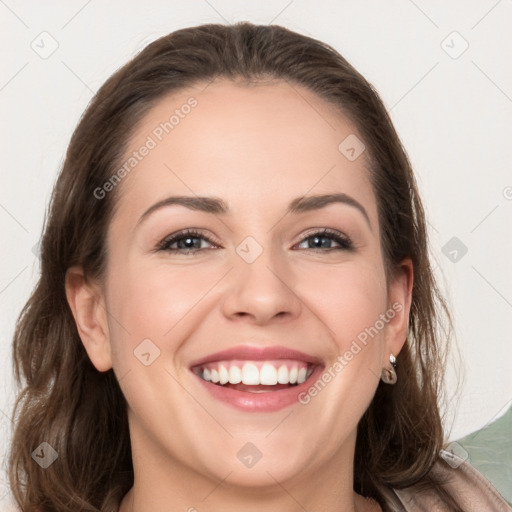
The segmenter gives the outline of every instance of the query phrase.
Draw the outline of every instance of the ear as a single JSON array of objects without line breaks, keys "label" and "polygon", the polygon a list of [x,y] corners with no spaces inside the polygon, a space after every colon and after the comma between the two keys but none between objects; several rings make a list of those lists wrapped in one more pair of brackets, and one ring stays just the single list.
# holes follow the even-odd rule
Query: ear
[{"label": "ear", "polygon": [[111,350],[107,318],[107,313],[104,295],[100,286],[88,283],[81,267],[75,266],[67,269],[65,281],[66,297],[75,320],[76,326],[82,342],[91,361],[98,371],[103,372],[112,368]]},{"label": "ear", "polygon": [[413,264],[411,258],[405,258],[400,264],[393,277],[388,288],[388,311],[393,310],[395,314],[390,320],[387,326],[386,339],[386,354],[383,366],[389,366],[389,356],[391,352],[396,357],[405,343],[407,335],[409,320],[409,316],[412,300],[412,293],[414,277]]}]

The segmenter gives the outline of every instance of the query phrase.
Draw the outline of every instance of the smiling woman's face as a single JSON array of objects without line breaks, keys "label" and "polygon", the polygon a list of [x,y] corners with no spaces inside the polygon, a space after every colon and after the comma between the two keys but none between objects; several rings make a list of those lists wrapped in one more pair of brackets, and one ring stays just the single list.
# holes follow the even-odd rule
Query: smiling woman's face
[{"label": "smiling woman's face", "polygon": [[[397,354],[405,340],[412,282],[409,264],[397,278],[386,284],[376,199],[367,175],[365,151],[352,162],[337,146],[356,129],[311,91],[279,81],[247,87],[224,80],[180,91],[160,101],[143,119],[130,143],[127,159],[151,137],[156,143],[116,189],[120,201],[108,231],[106,276],[97,313],[102,328],[79,331],[92,361],[100,371],[113,367],[127,401],[136,477],[141,468],[155,480],[163,473],[181,478],[194,476],[205,479],[204,495],[229,475],[226,483],[251,486],[274,486],[278,481],[295,485],[351,477],[357,423],[372,399],[390,352]],[[155,129],[193,96],[198,103],[158,140]],[[296,198],[340,194],[336,202],[297,203]],[[147,212],[154,205],[177,195],[194,200],[188,204],[173,201]],[[173,241],[171,236],[188,229],[198,232]],[[211,383],[218,377],[231,383]],[[241,377],[251,385],[235,384]],[[258,377],[267,385],[256,386]]]}]

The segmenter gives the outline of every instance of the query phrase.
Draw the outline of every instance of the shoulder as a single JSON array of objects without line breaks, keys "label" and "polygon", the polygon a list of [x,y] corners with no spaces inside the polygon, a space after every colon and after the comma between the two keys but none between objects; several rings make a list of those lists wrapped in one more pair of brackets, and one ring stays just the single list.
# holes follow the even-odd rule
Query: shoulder
[{"label": "shoulder", "polygon": [[[466,460],[451,452],[442,450],[438,459],[429,473],[430,476],[441,483],[442,490],[456,503],[460,510],[467,512],[512,512],[512,506],[506,501],[489,481],[474,467]],[[453,510],[439,494],[435,489],[424,489],[418,490],[417,485],[403,489],[395,489],[386,491],[385,498],[391,512],[449,512]]]}]

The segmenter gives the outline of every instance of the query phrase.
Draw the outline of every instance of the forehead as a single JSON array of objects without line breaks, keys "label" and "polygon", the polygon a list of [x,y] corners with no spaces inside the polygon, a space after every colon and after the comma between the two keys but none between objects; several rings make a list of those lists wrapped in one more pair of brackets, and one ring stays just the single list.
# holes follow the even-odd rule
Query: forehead
[{"label": "forehead", "polygon": [[298,85],[280,81],[243,85],[221,79],[210,84],[202,84],[175,92],[158,101],[138,125],[130,141],[124,164],[131,158],[133,164],[116,192],[120,193],[119,210],[129,208],[130,212],[140,211],[172,194],[224,197],[234,211],[262,206],[268,213],[274,206],[288,205],[290,198],[315,193],[345,192],[367,204],[371,216],[373,194],[367,175],[365,153],[352,162],[340,149],[340,143],[358,134],[349,119],[312,92]]}]

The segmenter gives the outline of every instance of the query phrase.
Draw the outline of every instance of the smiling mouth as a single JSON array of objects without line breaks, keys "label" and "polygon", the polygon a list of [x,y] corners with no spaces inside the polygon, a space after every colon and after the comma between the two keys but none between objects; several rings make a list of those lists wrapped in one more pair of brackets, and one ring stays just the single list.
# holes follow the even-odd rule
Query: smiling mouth
[{"label": "smiling mouth", "polygon": [[311,376],[317,365],[303,361],[285,359],[267,361],[255,360],[229,360],[212,362],[193,367],[192,371],[203,380],[221,387],[253,393],[273,392],[294,387],[303,383]]}]

